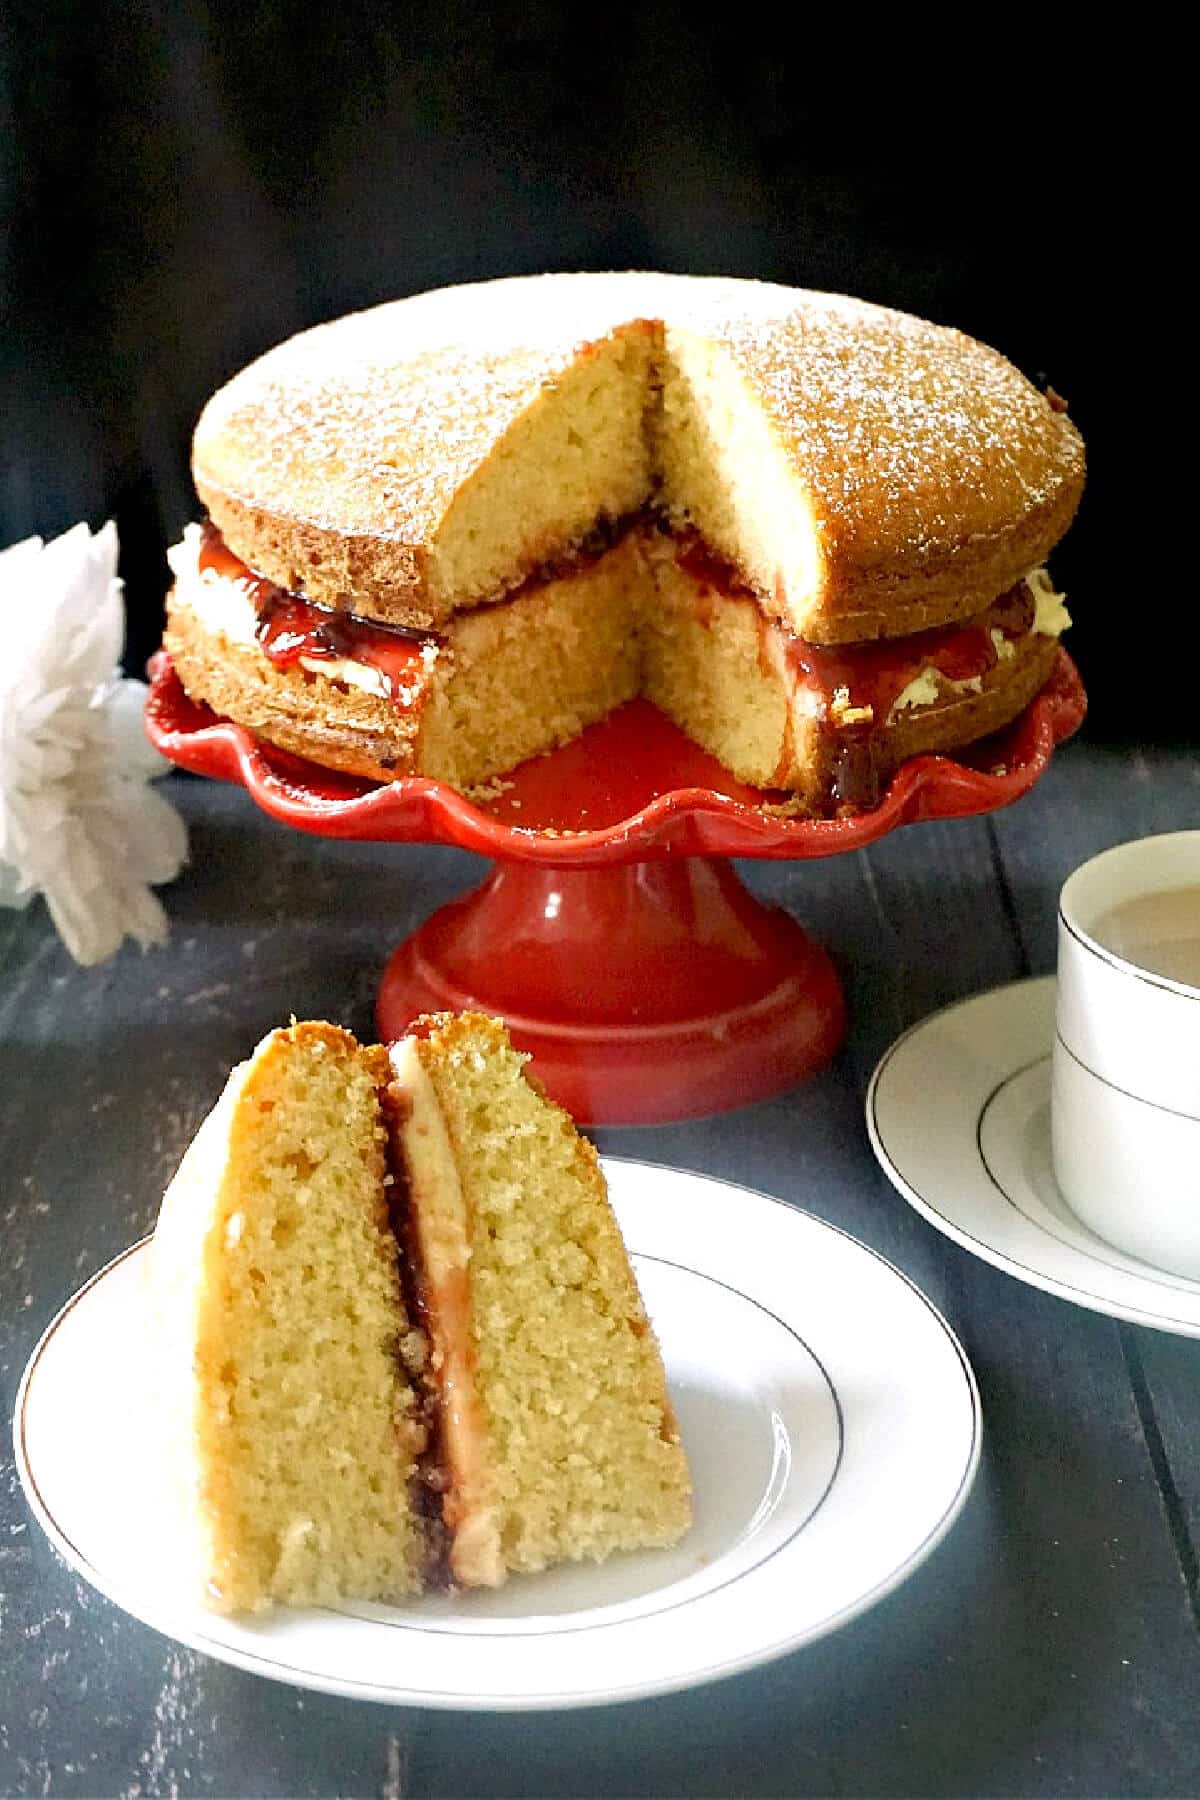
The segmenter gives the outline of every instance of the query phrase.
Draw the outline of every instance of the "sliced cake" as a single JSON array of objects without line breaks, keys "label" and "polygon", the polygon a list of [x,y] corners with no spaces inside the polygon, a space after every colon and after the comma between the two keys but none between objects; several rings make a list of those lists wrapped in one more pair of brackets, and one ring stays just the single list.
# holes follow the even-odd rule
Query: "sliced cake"
[{"label": "sliced cake", "polygon": [[421,295],[301,333],[242,372],[208,403],[194,435],[193,474],[211,520],[175,552],[166,644],[187,692],[280,746],[376,780],[414,773],[469,788],[561,743],[640,691],[739,777],[819,817],[869,807],[906,756],[967,746],[1011,721],[1048,677],[1067,616],[1062,604],[1038,605],[1046,558],[1070,523],[1083,486],[1083,445],[1056,395],[1040,392],[998,353],[955,331],[859,301],[754,282],[635,274],[526,277]]},{"label": "sliced cake", "polygon": [[152,1254],[161,1353],[157,1369],[181,1530],[181,1559],[206,1605],[231,1613],[361,1598],[390,1601],[429,1585],[496,1586],[512,1572],[676,1542],[690,1524],[689,1478],[658,1354],[591,1146],[523,1074],[523,1061],[496,1022],[472,1015],[428,1019],[389,1055],[330,1025],[307,1023],[272,1033],[238,1070],[194,1141],[164,1199]]}]

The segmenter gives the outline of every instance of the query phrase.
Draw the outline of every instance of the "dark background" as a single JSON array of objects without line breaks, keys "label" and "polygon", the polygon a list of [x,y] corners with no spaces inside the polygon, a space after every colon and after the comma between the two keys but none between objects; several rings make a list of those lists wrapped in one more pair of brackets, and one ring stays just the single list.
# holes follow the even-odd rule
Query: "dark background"
[{"label": "dark background", "polygon": [[1199,649],[1195,613],[1153,537],[1169,514],[1165,446],[1149,422],[1177,388],[1169,268],[1151,212],[1166,175],[1154,137],[1161,95],[1149,95],[1126,40],[1106,60],[1093,21],[1086,41],[1050,43],[1046,20],[960,14],[938,25],[907,14],[892,42],[867,10],[846,18],[836,47],[815,31],[813,16],[734,6],[710,26],[695,9],[661,0],[603,6],[336,3],[271,6],[216,0],[0,6],[0,543],[115,514],[121,531],[135,664],[155,645],[167,575],[161,551],[196,509],[186,469],[189,431],[207,394],[253,355],[296,329],[358,306],[453,281],[545,269],[635,267],[749,275],[856,293],[964,327],[1064,393],[1088,442],[1091,470],[1084,510],[1053,565],[1077,619],[1071,643],[1093,694],[1092,731],[1120,738],[1190,735],[1195,715],[1163,672],[1164,618],[1172,672]]}]

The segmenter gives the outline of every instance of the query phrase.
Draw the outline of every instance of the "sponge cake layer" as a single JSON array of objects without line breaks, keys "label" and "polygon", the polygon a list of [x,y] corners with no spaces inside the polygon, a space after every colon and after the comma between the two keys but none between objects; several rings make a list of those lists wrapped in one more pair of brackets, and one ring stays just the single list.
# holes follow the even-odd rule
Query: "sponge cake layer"
[{"label": "sponge cake layer", "polygon": [[401,1359],[407,1331],[385,1193],[385,1136],[376,1092],[388,1069],[384,1052],[363,1053],[347,1032],[312,1022],[272,1033],[231,1076],[219,1104],[205,1121],[165,1195],[152,1249],[159,1330],[154,1352],[181,1527],[180,1557],[210,1609],[233,1612],[334,1602],[343,1597],[395,1598],[420,1588],[426,1549],[406,1499],[425,1441],[416,1388]]},{"label": "sponge cake layer", "polygon": [[509,1572],[536,1571],[563,1560],[602,1559],[615,1551],[666,1546],[678,1541],[691,1523],[690,1482],[659,1354],[611,1208],[595,1150],[524,1075],[524,1062],[497,1021],[467,1013],[418,1020],[412,1037],[392,1050],[402,1158],[419,1240],[439,1270],[425,1324],[445,1389],[443,1442],[456,1441],[472,1472],[469,1489],[446,1520],[459,1538],[451,1562],[461,1577],[497,1583]]},{"label": "sponge cake layer", "polygon": [[766,609],[813,642],[840,642],[908,632],[972,614],[1045,558],[1070,521],[1083,484],[1083,448],[1071,422],[999,355],[962,334],[859,301],[752,282],[656,275],[553,275],[479,284],[406,299],[301,334],[254,363],[210,400],[196,431],[192,464],[198,489],[233,550],[261,574],[310,600],[417,627],[439,626],[458,609],[498,598],[603,519],[619,518],[656,496],[678,522],[694,524],[742,572]]}]

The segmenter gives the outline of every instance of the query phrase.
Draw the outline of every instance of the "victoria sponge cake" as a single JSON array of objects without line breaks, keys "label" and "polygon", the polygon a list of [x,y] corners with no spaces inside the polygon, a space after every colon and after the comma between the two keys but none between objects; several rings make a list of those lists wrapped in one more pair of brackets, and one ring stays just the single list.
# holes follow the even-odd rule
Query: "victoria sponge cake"
[{"label": "victoria sponge cake", "polygon": [[159,1351],[155,1360],[184,1569],[206,1605],[225,1612],[398,1597],[432,1586],[498,1586],[512,1572],[677,1542],[690,1525],[690,1483],[660,1359],[592,1148],[532,1083],[499,1023],[477,1015],[425,1017],[389,1054],[325,1023],[302,1023],[271,1033],[237,1070],[194,1141],[164,1199],[152,1251]]},{"label": "victoria sponge cake", "polygon": [[1085,471],[1082,443],[1056,396],[1041,393],[997,352],[957,332],[856,300],[749,281],[636,274],[544,276],[470,285],[397,302],[305,332],[256,361],[208,402],[194,435],[193,477],[209,518],[175,549],[166,643],[186,690],[280,746],[376,780],[414,772],[470,788],[565,740],[641,692],[744,781],[792,796],[818,816],[871,805],[898,763],[916,752],[961,747],[1009,722],[1046,680],[1068,615],[1043,565],[1077,508]]}]

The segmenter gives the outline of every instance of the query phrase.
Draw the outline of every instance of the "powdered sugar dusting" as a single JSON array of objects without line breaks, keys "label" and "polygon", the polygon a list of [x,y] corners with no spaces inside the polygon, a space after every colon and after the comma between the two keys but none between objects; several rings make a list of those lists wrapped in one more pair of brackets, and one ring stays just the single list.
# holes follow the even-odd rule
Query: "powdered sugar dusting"
[{"label": "powdered sugar dusting", "polygon": [[221,432],[216,460],[222,482],[250,503],[293,513],[328,530],[371,533],[419,544],[435,531],[452,496],[474,472],[490,447],[572,359],[571,354],[520,351],[480,355],[465,369],[461,354],[429,353],[401,361],[374,360],[369,339],[343,359],[343,345],[328,343],[340,366],[335,376],[325,361],[323,345],[305,344],[303,354],[276,355],[270,367],[257,365],[223,392],[204,415],[197,437],[198,469],[205,469],[205,445]]},{"label": "powdered sugar dusting", "polygon": [[680,278],[566,275],[473,284],[412,297],[317,327],[278,346],[236,377],[210,401],[197,428],[194,457],[197,474],[246,502],[344,533],[365,532],[418,546],[434,533],[451,499],[514,421],[593,344],[641,315],[659,283]]},{"label": "powdered sugar dusting", "polygon": [[866,551],[869,561],[943,556],[965,541],[986,537],[1056,504],[1065,487],[1074,490],[1082,476],[1083,448],[1075,429],[1003,356],[963,334],[906,315],[834,296],[804,295],[785,320],[729,319],[718,331],[762,398],[811,495],[828,551]]},{"label": "powdered sugar dusting", "polygon": [[268,353],[213,397],[196,431],[197,478],[268,514],[304,520],[328,532],[411,546],[415,555],[434,537],[450,502],[521,413],[593,343],[639,320],[697,329],[728,350],[754,385],[811,495],[827,553],[841,552],[866,572],[895,558],[936,561],[971,541],[985,540],[1075,494],[1082,478],[1083,448],[1073,426],[1004,357],[960,333],[863,302],[758,282],[632,273],[526,277],[441,290],[373,309],[306,332]]}]

